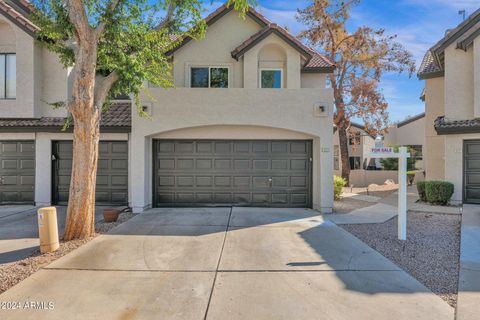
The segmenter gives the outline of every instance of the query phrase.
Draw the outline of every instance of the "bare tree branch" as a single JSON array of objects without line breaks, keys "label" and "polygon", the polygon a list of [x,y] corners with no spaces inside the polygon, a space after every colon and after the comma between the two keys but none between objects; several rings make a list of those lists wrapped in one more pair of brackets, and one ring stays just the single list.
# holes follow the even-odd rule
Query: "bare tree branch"
[{"label": "bare tree branch", "polygon": [[[113,13],[117,7],[119,3],[119,0],[111,0],[108,6],[107,7],[106,11],[103,15],[104,17],[108,17],[109,14]],[[101,38],[105,29],[107,21],[105,20],[101,22],[100,22],[96,28],[95,31],[95,33],[97,41]]]},{"label": "bare tree branch", "polygon": [[164,28],[170,24],[172,20],[175,10],[177,7],[177,5],[176,0],[171,0],[169,4],[169,5],[166,16],[164,17],[160,23],[156,28],[156,30],[160,30]]},{"label": "bare tree branch", "polygon": [[115,83],[120,77],[116,71],[112,71],[109,75],[105,77],[97,75],[96,79],[96,83],[94,97],[94,106],[101,108],[105,102],[109,92],[112,87]]},{"label": "bare tree branch", "polygon": [[92,29],[88,21],[84,5],[82,0],[66,0],[63,2],[67,9],[70,21],[74,26],[75,32],[77,37],[79,41],[83,41],[87,42],[91,40],[90,38]]}]

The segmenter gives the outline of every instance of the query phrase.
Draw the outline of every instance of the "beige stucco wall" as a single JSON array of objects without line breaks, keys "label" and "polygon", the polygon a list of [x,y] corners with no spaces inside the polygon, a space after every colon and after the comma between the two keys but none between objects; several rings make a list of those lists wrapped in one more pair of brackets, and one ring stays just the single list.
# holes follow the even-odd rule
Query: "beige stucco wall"
[{"label": "beige stucco wall", "polygon": [[384,137],[384,141],[385,145],[425,145],[425,117],[419,119],[400,127],[390,127],[388,133]]},{"label": "beige stucco wall", "polygon": [[261,26],[248,17],[242,18],[233,10],[209,27],[204,39],[198,41],[192,40],[183,47],[175,52],[174,57],[174,67],[173,71],[174,79],[174,83],[176,87],[189,87],[189,71],[190,66],[205,66],[213,65],[230,67],[230,87],[235,88],[239,88],[243,87],[243,65],[242,61],[237,61],[231,57],[231,53],[235,48],[252,35],[261,29]]},{"label": "beige stucco wall", "polygon": [[456,120],[472,119],[474,116],[474,89],[473,73],[474,69],[473,60],[473,48],[469,47],[467,51],[456,49],[456,44],[454,43],[448,47],[445,51],[445,115],[447,119]]},{"label": "beige stucco wall", "polygon": [[474,69],[473,67],[474,75],[473,83],[474,97],[474,114],[475,118],[480,118],[480,37],[474,38],[473,49],[473,60]]},{"label": "beige stucco wall", "polygon": [[[157,101],[152,101],[146,93],[142,93],[141,98],[142,104],[150,106],[151,119],[140,118],[134,110],[132,116],[131,150],[132,154],[130,165],[132,184],[132,205],[136,213],[152,205],[152,160],[151,147],[153,138],[164,137],[174,138],[245,139],[313,139],[313,208],[326,212],[331,212],[333,203],[332,170],[332,135],[333,97],[330,89],[225,89],[221,90],[211,89],[196,89],[180,88],[169,90],[153,88],[149,92]],[[315,107],[319,103],[327,107],[327,111],[320,115]]]},{"label": "beige stucco wall", "polygon": [[0,15],[0,52],[5,53],[16,53],[16,99],[0,99],[0,117],[15,118],[33,118],[45,116],[65,115],[65,110],[52,111],[51,108],[44,102],[56,102],[66,100],[67,94],[67,70],[63,69],[56,56],[45,49],[38,46],[32,36],[28,34],[4,17]]},{"label": "beige stucco wall", "polygon": [[284,61],[277,61],[277,65],[279,63],[284,65],[283,72],[283,88],[293,89],[297,89],[301,87],[301,56],[299,52],[275,34],[271,34],[245,53],[243,60],[244,62],[244,88],[259,88],[259,69],[270,65],[274,65],[272,61],[267,61],[268,57],[262,57],[261,54],[265,47],[271,50],[274,48],[279,51],[278,55],[284,56]]},{"label": "beige stucco wall", "polygon": [[326,74],[318,73],[302,73],[301,76],[301,88],[325,88],[326,86]]},{"label": "beige stucco wall", "polygon": [[425,119],[425,140],[423,160],[427,180],[441,179],[445,179],[445,136],[439,135],[438,136],[434,128],[434,122],[436,118],[445,114],[445,110],[444,77],[437,77],[439,78],[427,79],[425,82],[425,110],[426,114]]}]

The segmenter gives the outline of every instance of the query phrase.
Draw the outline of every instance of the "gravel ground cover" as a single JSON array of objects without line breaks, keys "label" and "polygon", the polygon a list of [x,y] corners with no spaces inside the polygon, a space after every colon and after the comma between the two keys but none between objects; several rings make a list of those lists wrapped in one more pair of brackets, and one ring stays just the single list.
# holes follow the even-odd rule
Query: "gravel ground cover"
[{"label": "gravel ground cover", "polygon": [[397,239],[397,217],[381,224],[372,224],[340,225],[346,230],[395,263],[443,299],[453,307],[456,307],[459,269],[461,215],[455,215],[409,212],[408,216],[407,237],[405,243]]},{"label": "gravel ground cover", "polygon": [[374,205],[376,203],[372,203],[364,201],[354,199],[350,198],[343,198],[339,201],[334,201],[333,212],[338,214],[341,213],[341,214],[348,213],[356,209],[358,209]]},{"label": "gravel ground cover", "polygon": [[388,196],[397,191],[399,186],[398,184],[388,184],[380,185],[372,184],[367,187],[356,187],[352,188],[348,187],[344,188],[345,193],[346,192],[350,192],[355,193],[362,195],[367,195],[379,197],[383,198]]},{"label": "gravel ground cover", "polygon": [[[47,265],[93,239],[94,237],[84,240],[74,240],[66,242],[60,240],[60,248],[52,253],[41,254],[38,248],[31,256],[13,263],[4,264],[0,266],[0,294],[7,290],[28,277],[43,267]],[[96,223],[96,236],[107,232],[117,226],[133,217],[132,212],[122,212],[116,222],[110,223],[105,223],[103,220]]]}]

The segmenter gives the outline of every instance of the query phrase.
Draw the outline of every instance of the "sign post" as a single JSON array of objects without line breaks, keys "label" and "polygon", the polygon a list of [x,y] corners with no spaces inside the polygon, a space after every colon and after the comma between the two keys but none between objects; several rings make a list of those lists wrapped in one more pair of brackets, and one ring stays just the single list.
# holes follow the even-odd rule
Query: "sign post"
[{"label": "sign post", "polygon": [[407,151],[407,147],[400,147],[398,152],[394,152],[392,148],[388,147],[375,147],[374,149],[373,147],[369,156],[372,158],[398,158],[398,181],[399,185],[398,196],[398,239],[402,240],[406,240],[407,230],[407,159],[411,156]]}]

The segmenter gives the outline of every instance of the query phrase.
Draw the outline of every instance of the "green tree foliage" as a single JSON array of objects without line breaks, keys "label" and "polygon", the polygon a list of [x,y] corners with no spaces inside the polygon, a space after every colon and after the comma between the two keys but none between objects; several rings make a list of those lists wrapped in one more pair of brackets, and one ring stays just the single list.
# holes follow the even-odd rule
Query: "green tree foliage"
[{"label": "green tree foliage", "polygon": [[[112,84],[105,102],[116,96],[123,94],[132,94],[137,97],[145,82],[161,87],[167,88],[173,86],[171,59],[166,55],[186,37],[200,39],[205,35],[206,25],[202,18],[203,6],[210,1],[192,0],[169,0],[157,1],[139,0],[135,1],[119,0],[83,0],[86,17],[91,28],[99,32],[96,70],[99,76],[116,75],[116,80]],[[51,51],[57,53],[66,68],[75,65],[75,52],[82,44],[77,31],[69,16],[69,1],[51,0],[37,0],[32,2],[36,8],[32,15],[33,22],[40,27],[37,38],[40,43]],[[227,4],[232,5],[243,16],[250,5],[254,4],[252,0],[229,0]],[[58,106],[62,103],[51,101]]]},{"label": "green tree foliage", "polygon": [[[379,160],[385,170],[398,170],[398,158],[384,158]],[[407,146],[407,151],[410,153],[411,157],[407,159],[407,171],[412,171],[416,169],[415,166],[416,159],[412,156],[415,151],[409,146]],[[394,152],[398,152],[399,150],[400,145],[392,145],[394,146],[390,146],[393,148]]]}]

